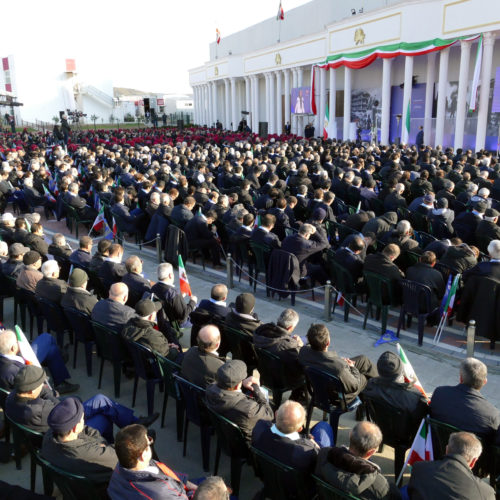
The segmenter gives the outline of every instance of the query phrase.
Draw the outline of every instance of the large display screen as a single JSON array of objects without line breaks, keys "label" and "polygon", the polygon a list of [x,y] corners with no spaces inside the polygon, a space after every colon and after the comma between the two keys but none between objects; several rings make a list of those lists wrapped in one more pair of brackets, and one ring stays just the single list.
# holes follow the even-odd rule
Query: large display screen
[{"label": "large display screen", "polygon": [[294,114],[311,114],[311,86],[307,87],[301,87],[293,88],[291,94],[291,112]]}]

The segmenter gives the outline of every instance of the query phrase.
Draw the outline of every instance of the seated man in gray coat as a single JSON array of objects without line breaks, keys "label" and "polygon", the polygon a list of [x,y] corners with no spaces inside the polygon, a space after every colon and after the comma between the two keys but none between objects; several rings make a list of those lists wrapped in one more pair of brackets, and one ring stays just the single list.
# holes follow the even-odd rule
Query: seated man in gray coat
[{"label": "seated man in gray coat", "polygon": [[102,324],[118,333],[120,333],[125,325],[135,314],[135,310],[126,305],[128,298],[128,287],[123,283],[115,283],[110,287],[108,299],[102,299],[93,307],[91,318],[92,320]]}]

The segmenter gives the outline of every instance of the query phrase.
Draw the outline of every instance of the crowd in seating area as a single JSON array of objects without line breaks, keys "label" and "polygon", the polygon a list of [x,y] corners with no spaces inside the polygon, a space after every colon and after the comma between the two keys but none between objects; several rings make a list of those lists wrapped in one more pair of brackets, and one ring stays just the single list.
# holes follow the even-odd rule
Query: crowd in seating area
[{"label": "crowd in seating area", "polygon": [[[361,499],[494,499],[500,452],[500,412],[480,393],[487,380],[487,366],[478,359],[466,358],[429,400],[411,381],[404,380],[402,358],[387,350],[374,363],[362,352],[345,359],[335,352],[335,338],[343,332],[320,322],[299,327],[299,312],[284,308],[274,322],[260,322],[254,292],[258,282],[283,296],[331,282],[350,304],[365,301],[367,316],[371,306],[410,309],[412,299],[429,326],[439,323],[448,282],[459,275],[457,320],[476,319],[476,334],[489,340],[492,351],[500,335],[500,163],[491,153],[425,147],[380,146],[284,136],[265,139],[249,134],[195,128],[182,132],[166,128],[73,132],[65,150],[48,134],[29,132],[0,135],[0,301],[14,299],[14,322],[0,331],[0,400],[8,425],[23,435],[31,454],[61,490],[65,483],[82,484],[81,498],[139,499],[152,498],[226,499],[239,494],[242,463],[252,464],[263,485],[262,498],[334,498],[345,493]],[[146,379],[147,416],[141,416],[102,393],[82,402],[67,365],[71,340],[76,358],[78,344],[83,345],[87,374],[92,377],[93,350],[100,360],[99,388],[104,361],[112,363],[115,398],[120,396],[120,374],[134,379],[134,403],[139,379]],[[176,469],[174,453],[164,465],[153,447],[163,430],[150,427],[159,419],[163,428],[168,397],[176,399],[177,438],[186,449],[188,422],[201,427],[200,477],[209,471],[210,435],[218,441],[214,477],[191,478]],[[217,270],[230,252],[238,273],[246,273],[254,293],[241,293],[229,304],[227,285],[215,284],[208,298],[180,292],[173,278],[179,255],[186,262],[200,257]],[[383,443],[395,448],[394,470],[396,479],[423,418],[429,420],[436,443],[433,461],[414,464],[407,486],[388,480],[371,458]],[[163,257],[154,280],[144,277],[142,258],[133,254],[124,259],[124,239],[147,245],[159,234]],[[48,219],[66,220],[69,230],[87,227],[73,250],[62,233],[45,234]],[[355,411],[356,421],[345,447],[337,444],[339,416]],[[42,368],[26,361],[15,323],[21,325]],[[231,477],[227,485],[216,474],[221,451],[231,456]],[[161,417],[154,404],[155,385],[162,384],[165,397]],[[311,424],[314,408],[329,414],[330,420]],[[48,486],[44,495],[15,492],[17,498],[49,498]],[[183,348],[179,338],[190,327],[189,348]],[[423,339],[423,323],[419,329],[419,344]]]}]

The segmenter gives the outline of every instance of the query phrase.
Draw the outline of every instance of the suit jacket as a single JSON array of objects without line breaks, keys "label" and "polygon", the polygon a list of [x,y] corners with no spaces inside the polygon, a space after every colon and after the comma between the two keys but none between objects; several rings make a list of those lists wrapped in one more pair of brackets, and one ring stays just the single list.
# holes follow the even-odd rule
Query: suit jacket
[{"label": "suit jacket", "polygon": [[185,224],[184,229],[187,238],[189,243],[199,240],[214,240],[215,236],[210,230],[206,221],[204,217],[196,215],[198,216],[193,217]]},{"label": "suit jacket", "polygon": [[455,218],[452,224],[455,230],[457,236],[465,242],[469,244],[475,244],[475,234],[479,223],[482,219],[477,215],[471,212],[462,212]]},{"label": "suit jacket", "polygon": [[187,380],[203,388],[215,382],[218,368],[225,363],[225,358],[220,357],[216,354],[200,350],[198,346],[192,346],[184,355],[182,359],[181,372],[181,376]]},{"label": "suit jacket", "polygon": [[364,263],[360,256],[347,249],[348,248],[341,247],[336,251],[334,256],[334,260],[348,270],[352,277],[354,283],[358,282],[362,278],[363,274],[363,269]]},{"label": "suit jacket", "polygon": [[81,249],[77,249],[70,255],[69,260],[72,264],[83,267],[83,268],[88,269],[91,261],[92,257],[90,253],[82,250]]},{"label": "suit jacket", "polygon": [[394,281],[401,279],[403,275],[399,268],[384,255],[381,253],[376,253],[367,255],[364,265],[364,271],[369,271],[380,275],[390,279]]},{"label": "suit jacket", "polygon": [[128,306],[112,300],[108,298],[109,299],[103,299],[97,302],[92,311],[91,319],[102,324],[119,333],[130,318],[134,317],[136,314],[134,310]]},{"label": "suit jacket", "polygon": [[27,237],[31,234],[26,231],[27,230],[21,229],[15,229],[14,233],[13,234],[13,238],[14,242],[22,243],[24,246]]},{"label": "suit jacket", "polygon": [[283,242],[282,249],[293,254],[297,257],[301,270],[301,276],[304,276],[308,273],[305,265],[306,260],[311,256],[329,247],[329,243],[324,234],[317,231],[308,240],[298,234],[287,236]]},{"label": "suit jacket", "polygon": [[11,391],[14,387],[14,379],[16,375],[19,371],[25,364],[20,361],[10,359],[0,354],[0,387],[9,391]]},{"label": "suit jacket", "polygon": [[68,287],[66,292],[63,296],[61,302],[61,306],[64,308],[73,308],[78,310],[90,316],[94,307],[98,303],[98,298],[85,289],[78,287]]},{"label": "suit jacket", "polygon": [[186,223],[194,217],[193,213],[184,205],[180,204],[175,206],[172,211],[170,217],[173,222],[182,229],[185,227]]},{"label": "suit jacket", "polygon": [[116,223],[125,231],[129,233],[134,233],[136,230],[135,219],[130,213],[128,208],[123,204],[119,203],[115,203],[111,208],[111,212],[116,218],[121,221]]},{"label": "suit jacket", "polygon": [[495,500],[495,493],[493,488],[479,478],[475,477],[466,460],[463,456],[456,454],[445,455],[442,460],[432,461],[422,461],[413,464],[411,476],[408,486],[408,494],[412,500],[440,500],[444,499],[465,500],[475,499],[480,500]]},{"label": "suit jacket", "polygon": [[291,228],[291,225],[288,216],[285,211],[276,207],[274,207],[270,209],[269,208],[268,213],[274,215],[276,218],[276,222],[273,231],[278,237],[282,241],[286,236],[285,228]]},{"label": "suit jacket", "polygon": [[33,250],[39,252],[42,257],[46,256],[48,252],[49,246],[42,236],[35,234],[31,233],[26,236],[24,243],[28,246]]},{"label": "suit jacket", "polygon": [[230,311],[230,307],[217,304],[208,299],[202,299],[198,305],[197,309],[202,309],[207,311],[211,314],[216,315],[224,319]]},{"label": "suit jacket", "polygon": [[432,300],[431,305],[434,309],[439,306],[441,298],[444,296],[445,286],[443,275],[438,271],[429,265],[420,262],[408,268],[406,272],[406,278],[408,279],[429,287],[432,292]]},{"label": "suit jacket", "polygon": [[127,285],[129,289],[129,299],[127,303],[132,307],[142,298],[144,293],[151,291],[151,286],[150,281],[138,274],[134,273],[128,273],[123,276],[121,281]]},{"label": "suit jacket", "polygon": [[252,433],[252,445],[273,458],[293,468],[305,473],[312,473],[314,469],[319,450],[319,446],[312,440],[302,436],[298,440],[293,440],[288,437],[279,435],[271,431],[274,424],[271,421],[261,420],[255,426]]},{"label": "suit jacket", "polygon": [[35,293],[37,298],[44,298],[53,302],[60,304],[63,297],[66,292],[68,287],[67,283],[57,278],[49,278],[43,277],[36,285]]},{"label": "suit jacket", "polygon": [[471,276],[484,276],[496,280],[500,282],[500,262],[481,262],[477,264],[473,267],[463,273],[463,277],[464,281],[468,280]]},{"label": "suit jacket", "polygon": [[34,207],[42,205],[42,206],[46,204],[47,200],[44,195],[42,195],[37,191],[33,188],[24,186],[23,191],[25,201],[29,206]]},{"label": "suit jacket", "polygon": [[105,285],[109,286],[122,280],[127,272],[125,267],[123,264],[114,262],[107,259],[98,270],[98,275]]},{"label": "suit jacket", "polygon": [[478,391],[464,384],[459,384],[455,386],[443,386],[436,388],[432,396],[430,407],[430,411],[431,417],[454,426],[465,431],[471,432],[492,442],[500,424],[500,412]]},{"label": "suit jacket", "polygon": [[281,243],[277,235],[272,232],[266,231],[258,227],[254,228],[250,236],[250,240],[261,245],[266,245],[272,248],[281,248]]},{"label": "suit jacket", "polygon": [[151,288],[151,292],[155,294],[162,302],[164,311],[169,321],[177,321],[182,324],[186,321],[189,315],[196,306],[196,302],[190,299],[187,305],[180,293],[178,293],[174,286],[171,286],[161,282],[156,282]]}]

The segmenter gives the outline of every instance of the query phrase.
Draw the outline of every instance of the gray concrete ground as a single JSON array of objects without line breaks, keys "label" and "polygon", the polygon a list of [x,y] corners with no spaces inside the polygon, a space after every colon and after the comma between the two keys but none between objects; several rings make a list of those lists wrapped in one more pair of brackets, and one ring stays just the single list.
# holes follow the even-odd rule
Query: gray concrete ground
[{"label": "gray concrete ground", "polygon": [[[462,352],[446,352],[426,346],[419,348],[411,334],[402,337],[401,342],[425,390],[430,394],[437,386],[458,383],[458,367],[461,359],[466,355]],[[201,451],[198,428],[194,426],[189,429],[187,455],[182,457],[182,443],[177,442],[175,431],[175,404],[171,400],[168,405],[165,428],[160,429],[159,421],[152,426],[157,430],[156,448],[161,460],[173,468],[187,473],[192,477],[199,477],[204,475],[201,465]],[[374,321],[367,330],[362,330],[357,314],[352,314],[348,323],[344,323],[337,314],[328,324],[332,337],[332,347],[342,356],[354,356],[364,352],[374,363],[385,350],[395,350],[395,346],[390,344],[373,347],[379,335]],[[94,357],[93,376],[88,378],[85,371],[83,350],[80,349],[76,370],[70,366],[72,380],[82,385],[78,394],[83,400],[99,392],[113,397],[113,380],[110,366],[105,366],[102,389],[97,389],[98,360]],[[203,271],[199,265],[188,264],[186,268],[193,293],[200,299],[209,297],[211,285],[218,282],[225,282],[225,273],[213,271]],[[267,298],[264,290],[258,288],[255,309],[262,321],[275,321],[281,310],[290,306],[290,299],[280,301]],[[303,336],[312,322],[323,322],[322,304],[299,300],[294,308],[300,313],[300,321],[296,332]],[[29,459],[24,457],[22,471],[17,471],[13,461],[0,465],[0,479],[29,488]],[[250,467],[244,466],[240,496],[242,500],[251,499],[262,486]],[[136,250],[126,244],[126,255],[138,254],[144,259],[144,272],[149,279],[155,280],[157,263],[153,249]],[[500,394],[498,390],[500,379],[499,372],[493,367],[490,371],[487,384],[483,391],[486,397],[498,407],[500,403]],[[383,453],[378,453],[374,458],[388,478],[393,480],[393,449],[386,446]],[[354,415],[348,414],[341,417],[338,445],[348,444],[348,431],[354,424]],[[133,381],[123,378],[119,402],[131,406]],[[140,385],[137,399],[136,414],[147,414],[144,386]],[[228,302],[234,301],[239,292],[250,291],[248,284],[235,281],[235,288],[230,290]],[[12,326],[12,300],[7,300],[5,306],[4,324],[8,327]],[[223,455],[219,472],[228,482],[230,477],[229,460]],[[160,410],[163,397],[156,391],[155,408]],[[215,453],[215,439],[212,439],[211,466],[212,473]],[[189,331],[181,340],[186,347],[189,343]],[[40,477],[38,473],[37,491],[42,492]],[[321,418],[321,414],[315,413],[315,419]],[[73,247],[75,242],[70,240]]]}]

